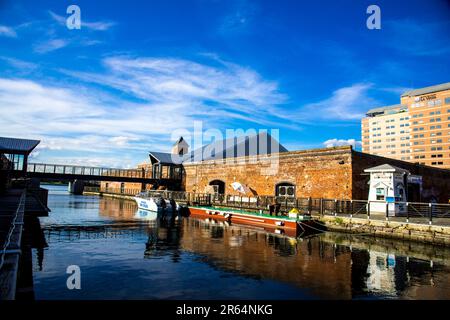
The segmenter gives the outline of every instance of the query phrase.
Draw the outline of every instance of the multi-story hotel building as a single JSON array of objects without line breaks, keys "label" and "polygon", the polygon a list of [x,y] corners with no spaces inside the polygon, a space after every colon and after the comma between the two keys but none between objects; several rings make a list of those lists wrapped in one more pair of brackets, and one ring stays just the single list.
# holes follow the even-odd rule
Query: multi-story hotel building
[{"label": "multi-story hotel building", "polygon": [[368,153],[416,163],[450,169],[450,82],[442,84],[408,91],[401,95],[400,104],[372,109],[366,113],[366,117],[362,119],[362,151]]}]

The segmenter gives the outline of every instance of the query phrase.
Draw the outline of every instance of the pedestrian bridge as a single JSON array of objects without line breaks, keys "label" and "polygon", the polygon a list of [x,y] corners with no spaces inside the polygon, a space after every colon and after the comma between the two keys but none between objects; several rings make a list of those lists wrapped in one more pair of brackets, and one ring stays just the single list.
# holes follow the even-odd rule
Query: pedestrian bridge
[{"label": "pedestrian bridge", "polygon": [[[98,167],[71,165],[65,165],[38,163],[28,163],[26,166],[26,176],[29,178],[52,179],[59,180],[80,180],[103,181],[134,182],[138,183],[175,182],[181,181],[182,176],[182,172],[181,168],[170,168],[173,170],[161,171],[150,171],[143,168],[139,169],[122,169]],[[12,175],[19,176],[23,175],[23,170],[14,170]]]},{"label": "pedestrian bridge", "polygon": [[81,183],[84,181],[108,181],[138,183],[145,184],[151,184],[155,187],[164,186],[176,189],[181,185],[183,170],[181,164],[163,162],[159,161],[154,163],[146,168],[126,169],[87,166],[79,165],[70,165],[39,163],[32,163],[28,162],[29,155],[39,143],[41,141],[35,140],[0,137],[0,191],[3,184],[11,178],[32,178],[50,180],[78,181]]}]

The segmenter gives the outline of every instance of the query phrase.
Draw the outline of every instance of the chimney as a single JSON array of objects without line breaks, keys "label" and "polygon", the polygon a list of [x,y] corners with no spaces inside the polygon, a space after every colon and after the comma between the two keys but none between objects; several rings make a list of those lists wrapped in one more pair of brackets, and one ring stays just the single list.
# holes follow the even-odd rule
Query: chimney
[{"label": "chimney", "polygon": [[172,154],[184,155],[184,154],[188,153],[189,149],[189,145],[186,142],[183,137],[180,137],[175,143],[172,148]]}]

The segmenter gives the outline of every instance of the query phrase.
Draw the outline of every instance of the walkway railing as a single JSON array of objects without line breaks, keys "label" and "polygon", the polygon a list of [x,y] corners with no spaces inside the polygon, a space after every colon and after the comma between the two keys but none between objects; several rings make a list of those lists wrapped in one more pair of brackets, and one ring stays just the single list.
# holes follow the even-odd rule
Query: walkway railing
[{"label": "walkway railing", "polygon": [[98,167],[81,166],[71,165],[46,164],[42,163],[29,163],[27,166],[27,173],[63,175],[72,175],[91,176],[96,178],[103,177],[131,178],[142,179],[181,180],[182,176],[182,172],[179,170],[171,170],[165,174],[158,174],[153,176],[152,170],[145,170],[144,168],[138,169],[122,169]]},{"label": "walkway railing", "polygon": [[[374,220],[382,220],[435,225],[450,226],[450,204],[409,202],[402,202],[388,203],[384,201],[353,200],[337,199],[267,196],[254,196],[254,197],[234,195],[223,195],[185,192],[181,191],[149,190],[144,193],[148,196],[160,196],[169,199],[173,199],[177,202],[206,205],[213,205],[234,208],[267,212],[269,211],[269,206],[274,204],[276,205],[280,215],[286,215],[291,209],[295,208],[301,212],[321,216],[332,216],[339,217],[360,218]],[[102,192],[130,195],[135,195],[141,192],[135,189],[113,189],[109,188],[108,190],[103,189]]]},{"label": "walkway railing", "polygon": [[146,171],[143,169],[119,169],[96,167],[79,166],[67,165],[45,164],[41,163],[29,163],[27,167],[27,173],[39,173],[62,174],[82,175],[99,176],[112,176],[117,177],[140,178],[151,178],[151,172]]},{"label": "walkway railing", "polygon": [[[13,236],[15,234],[17,226],[23,226],[23,217],[25,205],[26,196],[26,192],[24,191],[21,196],[19,202],[18,206],[12,218],[11,222],[10,227],[5,237],[3,245],[0,252],[0,272],[3,267],[5,260],[5,256],[10,253],[17,254],[21,249],[17,247],[10,251],[10,247]],[[18,245],[16,242],[16,246]],[[20,239],[17,240],[20,241]]]}]

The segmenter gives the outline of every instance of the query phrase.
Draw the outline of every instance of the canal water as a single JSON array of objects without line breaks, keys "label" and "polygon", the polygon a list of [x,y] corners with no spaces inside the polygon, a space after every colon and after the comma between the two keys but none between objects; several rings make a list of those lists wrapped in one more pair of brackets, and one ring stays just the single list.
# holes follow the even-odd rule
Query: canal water
[{"label": "canal water", "polygon": [[[43,186],[50,190],[48,205],[52,211],[49,216],[40,219],[47,246],[33,249],[34,290],[36,299],[450,299],[450,249],[419,244],[366,237],[332,233],[326,233],[295,239],[268,233],[263,230],[233,225],[225,226],[191,218],[172,219],[157,217],[146,211],[139,211],[133,201],[93,196],[80,196],[68,194],[66,186]],[[66,269],[72,265],[79,266],[81,273],[81,289],[68,290],[66,282],[69,276]]]}]

